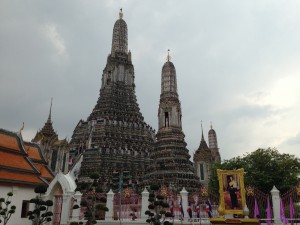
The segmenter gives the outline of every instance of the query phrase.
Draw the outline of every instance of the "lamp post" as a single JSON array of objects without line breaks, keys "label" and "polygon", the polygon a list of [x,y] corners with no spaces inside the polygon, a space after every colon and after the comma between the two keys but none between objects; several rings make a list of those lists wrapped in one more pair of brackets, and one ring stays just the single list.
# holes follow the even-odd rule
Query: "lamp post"
[{"label": "lamp post", "polygon": [[115,185],[116,189],[117,187],[117,192],[119,192],[119,219],[120,225],[121,225],[122,208],[122,195],[123,185],[126,185],[127,187],[129,180],[129,171],[123,171],[117,172],[113,172],[113,181]]},{"label": "lamp post", "polygon": [[113,171],[113,179],[112,177],[113,182],[113,186],[114,186],[117,193],[119,193],[119,214],[118,218],[119,216],[120,225],[121,225],[121,206],[122,194],[123,178],[122,172],[118,173],[120,172],[115,171],[114,173]]},{"label": "lamp post", "polygon": [[121,212],[122,212],[121,208],[122,194],[123,179],[123,175],[122,172],[119,176],[119,189],[118,187],[119,193],[119,219],[120,225],[121,225]]}]

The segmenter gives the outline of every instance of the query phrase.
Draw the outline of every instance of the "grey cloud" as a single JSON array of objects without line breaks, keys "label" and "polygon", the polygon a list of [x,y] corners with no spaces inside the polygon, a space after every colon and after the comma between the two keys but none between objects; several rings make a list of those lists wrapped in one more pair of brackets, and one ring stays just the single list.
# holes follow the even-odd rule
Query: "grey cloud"
[{"label": "grey cloud", "polygon": [[[233,111],[223,111],[222,106],[237,96],[260,92],[264,93],[266,87],[284,75],[291,66],[299,72],[300,26],[299,5],[292,2],[282,4],[278,1],[191,1],[187,3],[183,1],[126,1],[122,2],[94,1],[31,1],[2,1],[0,9],[0,101],[1,105],[0,118],[0,126],[6,129],[16,130],[25,121],[25,130],[37,130],[43,126],[48,116],[51,96],[54,98],[52,116],[54,127],[61,138],[70,137],[75,126],[80,119],[86,119],[98,99],[102,71],[106,62],[106,58],[110,51],[113,25],[118,17],[118,11],[122,6],[129,31],[129,48],[132,54],[135,71],[136,92],[139,105],[146,121],[157,130],[157,112],[159,100],[161,70],[167,50],[171,48],[171,55],[177,71],[178,89],[183,111],[183,127],[188,145],[191,151],[198,147],[201,135],[201,119],[206,134],[212,121],[218,136],[221,153],[224,157],[244,149],[250,151],[251,132],[245,128],[240,130],[230,130],[238,118],[249,117],[255,121],[281,112],[270,106],[236,105]],[[55,25],[58,33],[64,41],[67,58],[56,56],[55,48],[42,32],[42,28],[50,24]],[[289,151],[290,147],[283,150]]]}]

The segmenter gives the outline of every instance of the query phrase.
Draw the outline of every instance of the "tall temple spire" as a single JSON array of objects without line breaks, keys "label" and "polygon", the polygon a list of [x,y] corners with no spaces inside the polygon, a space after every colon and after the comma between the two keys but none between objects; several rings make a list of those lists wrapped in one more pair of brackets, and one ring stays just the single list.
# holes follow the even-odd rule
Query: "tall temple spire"
[{"label": "tall temple spire", "polygon": [[194,169],[191,161],[188,149],[186,147],[186,143],[184,139],[185,136],[182,130],[182,126],[181,119],[182,119],[181,106],[177,90],[176,72],[174,64],[170,60],[171,58],[168,50],[167,60],[162,67],[161,80],[161,92],[158,113],[158,132],[156,136],[157,140],[155,147],[150,156],[153,161],[150,166],[149,173],[146,174],[145,179],[145,184],[163,184],[170,187],[174,185],[177,190],[181,190],[185,186],[189,191],[193,191],[198,187],[197,179],[194,173]]},{"label": "tall temple spire", "polygon": [[176,70],[174,64],[170,61],[171,57],[169,54],[170,49],[169,51],[168,49],[167,61],[163,66],[162,70],[161,83],[161,94],[160,96],[161,100],[165,98],[176,98],[173,100],[177,99],[177,101],[179,101],[178,98],[177,87]]},{"label": "tall temple spire", "polygon": [[162,68],[161,79],[161,91],[160,98],[159,115],[158,117],[159,121],[158,127],[160,129],[164,127],[177,127],[181,128],[181,118],[182,116],[181,111],[181,107],[177,91],[177,87],[176,70],[174,64],[170,60],[171,58],[169,54],[169,49],[168,51],[167,60],[164,64]]},{"label": "tall temple spire", "polygon": [[112,45],[111,54],[113,57],[117,54],[119,53],[122,54],[127,54],[128,52],[128,34],[127,25],[126,23],[123,19],[123,13],[121,8],[119,14],[119,19],[115,22],[113,30]]},{"label": "tall temple spire", "polygon": [[149,154],[153,148],[155,135],[153,130],[145,121],[138,104],[135,92],[135,84],[134,80],[135,76],[134,67],[132,63],[131,52],[128,51],[127,34],[127,25],[123,18],[123,12],[120,8],[119,17],[114,25],[112,39],[111,54],[108,55],[107,62],[102,74],[101,81],[101,85],[98,99],[93,110],[86,121],[80,120],[73,132],[71,143],[73,150],[83,154],[83,160],[78,181],[89,181],[90,172],[98,171],[100,175],[107,182],[103,186],[111,189],[110,182],[114,171],[128,171],[133,182],[133,186],[138,187],[142,183],[145,172],[150,163]]}]

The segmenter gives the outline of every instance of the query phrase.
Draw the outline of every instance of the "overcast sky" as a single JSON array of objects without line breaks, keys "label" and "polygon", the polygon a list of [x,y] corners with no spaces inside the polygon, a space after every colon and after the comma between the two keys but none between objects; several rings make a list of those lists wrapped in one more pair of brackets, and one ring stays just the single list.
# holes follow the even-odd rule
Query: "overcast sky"
[{"label": "overcast sky", "polygon": [[199,146],[201,135],[201,119],[206,141],[211,121],[217,134],[222,161],[260,148],[275,147],[282,153],[290,153],[300,158],[300,1],[253,0],[245,1],[212,1],[153,0],[103,1],[95,0],[83,1],[39,0],[33,1],[0,0],[0,127],[12,131],[18,131],[24,122],[23,138],[30,141],[37,131],[43,127],[48,117],[51,99],[53,96],[52,119],[54,128],[62,140],[66,136],[69,140],[76,125],[80,119],[87,119],[98,99],[102,72],[105,66],[107,56],[110,52],[113,26],[118,17],[119,9],[123,7],[124,19],[128,26],[129,47],[135,69],[136,94],[141,111],[147,123],[157,130],[157,118],[160,90],[161,69],[165,61],[168,48],[177,72],[178,91],[183,113],[183,129],[191,155]]}]

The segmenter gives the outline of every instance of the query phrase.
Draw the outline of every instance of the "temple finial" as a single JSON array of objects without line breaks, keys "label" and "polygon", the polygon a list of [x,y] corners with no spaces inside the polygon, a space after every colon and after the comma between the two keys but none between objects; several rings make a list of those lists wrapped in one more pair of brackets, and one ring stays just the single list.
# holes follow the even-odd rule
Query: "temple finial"
[{"label": "temple finial", "polygon": [[51,102],[49,114],[47,123],[48,122],[51,122],[51,118],[52,104],[53,99],[51,96]]},{"label": "temple finial", "polygon": [[170,61],[171,59],[170,53],[169,55],[170,50],[168,49],[167,61]]},{"label": "temple finial", "polygon": [[202,135],[202,139],[204,139],[203,131],[202,120],[201,121],[201,127]]},{"label": "temple finial", "polygon": [[19,131],[20,135],[22,131],[23,131],[24,127],[24,121],[22,125],[22,126]]},{"label": "temple finial", "polygon": [[119,18],[122,19],[123,18],[123,14],[122,9],[121,7],[119,14]]}]

